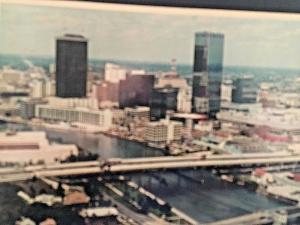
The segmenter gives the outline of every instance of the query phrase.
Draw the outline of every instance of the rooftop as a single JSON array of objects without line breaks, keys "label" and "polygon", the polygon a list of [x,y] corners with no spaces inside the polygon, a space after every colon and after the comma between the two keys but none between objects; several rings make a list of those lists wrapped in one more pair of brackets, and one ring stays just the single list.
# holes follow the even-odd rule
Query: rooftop
[{"label": "rooftop", "polygon": [[61,36],[56,39],[58,40],[73,41],[83,42],[87,42],[88,41],[84,36],[76,34],[66,34],[63,36]]}]

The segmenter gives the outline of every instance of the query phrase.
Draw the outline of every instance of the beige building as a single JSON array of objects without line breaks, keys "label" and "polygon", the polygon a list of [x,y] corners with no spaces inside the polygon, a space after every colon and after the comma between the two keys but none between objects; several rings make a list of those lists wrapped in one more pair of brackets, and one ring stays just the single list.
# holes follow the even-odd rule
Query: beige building
[{"label": "beige building", "polygon": [[31,132],[12,132],[11,133],[5,132],[0,132],[0,162],[5,163],[9,162],[16,163],[21,163],[21,164],[30,162],[35,163],[42,163],[40,162],[49,163],[53,163],[60,160],[64,160],[72,154],[77,156],[78,152],[77,146],[73,145],[50,144],[46,136],[46,132]]},{"label": "beige building", "polygon": [[37,118],[42,119],[46,121],[61,122],[66,122],[70,123],[74,122],[93,125],[101,127],[104,130],[110,129],[112,125],[112,114],[111,110],[107,109],[101,110],[90,110],[86,108],[62,108],[57,106],[45,105],[37,105],[35,114]]},{"label": "beige building", "polygon": [[182,136],[182,132],[183,124],[180,122],[173,121],[167,120],[161,120],[157,122],[151,122],[147,124],[145,131],[145,139],[148,143],[161,144],[168,144],[171,142],[176,141],[180,141]]},{"label": "beige building", "polygon": [[149,121],[150,117],[150,108],[148,107],[137,107],[133,108],[125,108],[124,110],[125,114],[125,118],[130,121],[142,121],[144,122]]}]

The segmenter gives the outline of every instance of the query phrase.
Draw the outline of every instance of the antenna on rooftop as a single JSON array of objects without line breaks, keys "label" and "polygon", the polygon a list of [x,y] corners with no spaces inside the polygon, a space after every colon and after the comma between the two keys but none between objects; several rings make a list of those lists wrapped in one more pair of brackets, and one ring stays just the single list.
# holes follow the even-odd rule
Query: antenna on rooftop
[{"label": "antenna on rooftop", "polygon": [[177,74],[177,63],[175,58],[174,57],[171,61],[171,71],[175,74]]}]

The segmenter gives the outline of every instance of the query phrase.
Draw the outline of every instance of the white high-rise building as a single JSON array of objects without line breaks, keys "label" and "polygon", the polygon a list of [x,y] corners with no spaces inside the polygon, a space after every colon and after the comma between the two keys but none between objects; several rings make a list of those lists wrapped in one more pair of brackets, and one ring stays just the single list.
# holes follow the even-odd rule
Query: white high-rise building
[{"label": "white high-rise building", "polygon": [[44,84],[42,80],[34,80],[31,84],[31,94],[30,94],[32,98],[41,98],[45,97],[45,88]]},{"label": "white high-rise building", "polygon": [[119,83],[120,80],[125,80],[128,70],[125,68],[115,64],[110,63],[106,63],[105,65],[104,72],[104,79],[107,81],[114,83]]},{"label": "white high-rise building", "polygon": [[55,82],[56,81],[52,80],[49,79],[45,81],[45,96],[47,97],[51,96],[55,96],[56,87],[55,86]]},{"label": "white high-rise building", "polygon": [[224,102],[231,102],[232,100],[232,94],[233,84],[231,80],[226,80],[222,83],[221,88],[221,101]]},{"label": "white high-rise building", "polygon": [[189,113],[191,112],[192,104],[192,88],[188,86],[189,87],[184,88],[180,88],[178,92],[177,99],[177,110],[178,112]]},{"label": "white high-rise building", "polygon": [[55,96],[55,81],[48,79],[35,79],[31,84],[31,97],[34,98],[42,98],[46,97]]}]

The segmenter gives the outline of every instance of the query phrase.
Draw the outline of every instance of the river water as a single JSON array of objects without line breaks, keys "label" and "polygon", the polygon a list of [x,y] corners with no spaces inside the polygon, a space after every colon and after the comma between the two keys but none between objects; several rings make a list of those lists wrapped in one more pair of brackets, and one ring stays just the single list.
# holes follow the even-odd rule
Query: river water
[{"label": "river water", "polygon": [[[195,219],[200,222],[209,222],[241,215],[263,209],[268,209],[285,206],[286,204],[230,183],[223,181],[215,177],[210,171],[204,170],[189,170],[178,172],[159,172],[132,174],[128,175],[132,180],[141,185],[146,189],[155,194],[175,207],[181,210]],[[74,132],[50,131],[46,132],[51,141],[60,139],[63,143],[73,143],[86,150],[99,154],[101,158],[120,157],[128,158],[133,157],[159,156],[164,154],[159,150],[153,149],[142,144],[101,135],[83,134]],[[21,129],[29,129],[18,125],[9,125],[10,127]]]}]

